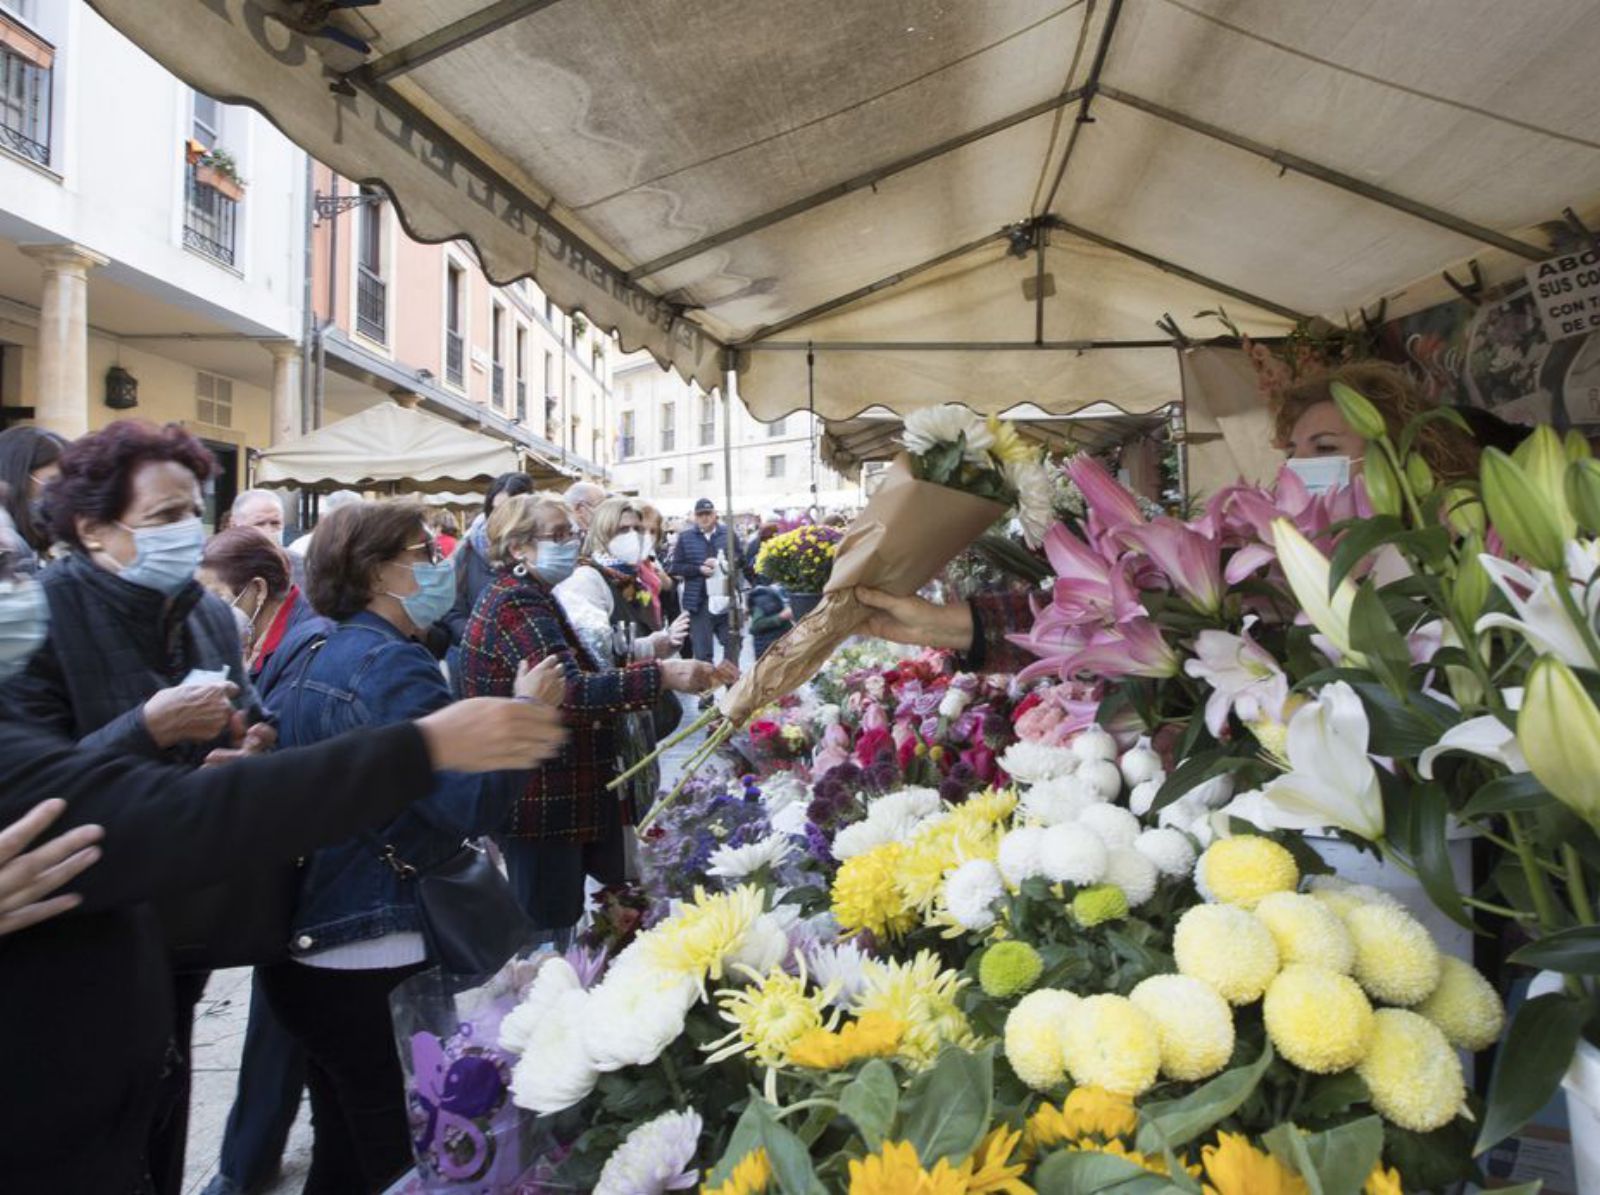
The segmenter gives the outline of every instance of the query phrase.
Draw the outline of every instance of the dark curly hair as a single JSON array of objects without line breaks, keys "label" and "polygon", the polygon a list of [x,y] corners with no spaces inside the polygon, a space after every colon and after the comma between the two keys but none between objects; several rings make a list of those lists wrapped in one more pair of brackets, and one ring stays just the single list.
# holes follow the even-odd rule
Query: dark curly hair
[{"label": "dark curly hair", "polygon": [[18,533],[36,550],[42,551],[49,546],[50,538],[47,527],[36,525],[32,515],[30,499],[30,481],[32,473],[57,463],[68,442],[57,434],[32,426],[17,426],[0,431],[0,485],[4,486],[2,501]]},{"label": "dark curly hair", "polygon": [[131,500],[133,472],[143,463],[170,461],[185,467],[203,484],[218,472],[217,462],[208,449],[181,425],[172,423],[161,426],[141,420],[120,420],[70,443],[59,459],[60,474],[45,488],[44,497],[52,529],[57,538],[79,549],[82,545],[75,521],[80,517],[106,523],[120,518]]},{"label": "dark curly hair", "polygon": [[423,534],[427,511],[421,502],[404,499],[361,501],[341,506],[320,520],[311,539],[306,562],[306,595],[313,608],[323,616],[340,622],[365,609],[372,598],[378,568],[399,556]]},{"label": "dark curly hair", "polygon": [[235,527],[219,533],[206,543],[200,566],[214,572],[236,595],[258,576],[266,583],[268,600],[277,600],[287,593],[291,583],[291,567],[286,553],[266,535],[254,527]]}]

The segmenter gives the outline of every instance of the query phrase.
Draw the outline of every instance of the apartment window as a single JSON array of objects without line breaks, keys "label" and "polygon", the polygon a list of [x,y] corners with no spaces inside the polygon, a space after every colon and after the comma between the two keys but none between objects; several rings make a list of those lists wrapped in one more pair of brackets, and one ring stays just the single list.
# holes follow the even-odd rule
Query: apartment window
[{"label": "apartment window", "polygon": [[204,372],[196,372],[196,417],[198,422],[220,427],[232,427],[232,380]]},{"label": "apartment window", "polygon": [[701,481],[710,481],[714,479],[714,467],[713,463],[707,462],[703,462],[698,465],[698,479]]},{"label": "apartment window", "polygon": [[516,417],[519,422],[525,422],[527,417],[526,374],[527,341],[528,335],[526,326],[519,324],[516,330],[515,351],[515,385]]},{"label": "apartment window", "polygon": [[769,438],[777,438],[785,435],[787,428],[787,417],[782,417],[772,422],[767,425],[767,434]]},{"label": "apartment window", "polygon": [[505,306],[495,301],[491,306],[491,395],[493,407],[504,410],[505,400],[504,330],[505,320]]},{"label": "apartment window", "polygon": [[579,443],[580,425],[581,421],[579,416],[575,415],[570,417],[569,428],[568,449],[575,452]]},{"label": "apartment window", "polygon": [[383,230],[383,205],[381,195],[372,188],[361,186],[359,194],[367,200],[358,209],[357,242],[356,317],[356,332],[378,343],[386,343],[387,317],[386,281],[384,277]]},{"label": "apartment window", "polygon": [[635,427],[635,413],[631,411],[622,411],[621,416],[619,454],[622,459],[630,458],[635,455],[636,450]]},{"label": "apartment window", "polygon": [[24,18],[29,16],[29,5],[18,0],[0,0],[0,146],[40,165],[50,164],[51,112],[54,47],[31,31],[7,20],[3,14],[8,11]]},{"label": "apartment window", "polygon": [[552,299],[547,295],[544,300],[544,314],[546,323],[554,327],[555,319],[555,310]]},{"label": "apartment window", "polygon": [[671,466],[661,468],[660,473],[660,484],[664,486],[672,485],[675,471]]},{"label": "apartment window", "polygon": [[675,450],[675,403],[667,402],[661,407],[661,418],[660,447],[662,452],[667,452]]},{"label": "apartment window", "polygon": [[716,429],[716,414],[714,400],[709,396],[705,396],[700,399],[699,414],[699,446],[714,446]]},{"label": "apartment window", "polygon": [[778,453],[778,455],[770,455],[765,458],[765,476],[770,479],[780,479],[786,476],[786,457]]},{"label": "apartment window", "polygon": [[465,275],[461,267],[451,263],[447,267],[446,292],[445,366],[446,382],[461,388],[464,384],[464,352],[463,321]]},{"label": "apartment window", "polygon": [[206,149],[215,149],[221,142],[223,107],[217,100],[196,90],[193,94],[193,109],[192,130],[193,138]]},{"label": "apartment window", "polygon": [[188,155],[184,241],[186,247],[230,267],[236,264],[237,209],[243,192],[234,160],[222,147],[224,107],[211,97],[192,91],[193,135],[200,151],[191,150]]}]

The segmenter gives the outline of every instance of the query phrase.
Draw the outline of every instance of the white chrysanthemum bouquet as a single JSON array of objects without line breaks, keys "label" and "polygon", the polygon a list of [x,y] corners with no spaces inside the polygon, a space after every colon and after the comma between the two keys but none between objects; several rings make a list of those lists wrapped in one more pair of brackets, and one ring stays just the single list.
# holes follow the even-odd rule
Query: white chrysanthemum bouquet
[{"label": "white chrysanthemum bouquet", "polygon": [[[685,778],[758,710],[807,682],[871,614],[854,596],[859,586],[904,596],[915,593],[971,542],[1009,512],[1015,512],[1030,543],[1040,543],[1051,519],[1051,484],[1037,447],[1026,443],[1010,425],[953,403],[917,411],[905,418],[904,449],[839,545],[822,602],[771,648],[714,709],[660,745],[661,751],[715,722],[700,751],[685,765]],[[612,782],[613,789],[626,781],[631,771]],[[658,802],[652,816],[672,799]]]}]

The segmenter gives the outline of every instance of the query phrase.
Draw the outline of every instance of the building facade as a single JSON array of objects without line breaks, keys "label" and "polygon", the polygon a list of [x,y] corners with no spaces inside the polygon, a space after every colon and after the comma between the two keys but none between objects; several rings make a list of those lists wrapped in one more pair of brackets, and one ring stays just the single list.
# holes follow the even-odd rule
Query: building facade
[{"label": "building facade", "polygon": [[859,486],[842,478],[822,463],[817,450],[822,424],[801,411],[767,424],[753,418],[734,394],[731,416],[731,453],[725,453],[723,399],[689,383],[676,373],[662,370],[646,352],[623,357],[613,372],[618,422],[612,488],[650,499],[669,516],[687,514],[698,497],[711,497],[721,510],[727,503],[726,458],[732,457],[733,507],[739,513],[796,513],[815,504],[826,510],[853,508],[862,502]]}]

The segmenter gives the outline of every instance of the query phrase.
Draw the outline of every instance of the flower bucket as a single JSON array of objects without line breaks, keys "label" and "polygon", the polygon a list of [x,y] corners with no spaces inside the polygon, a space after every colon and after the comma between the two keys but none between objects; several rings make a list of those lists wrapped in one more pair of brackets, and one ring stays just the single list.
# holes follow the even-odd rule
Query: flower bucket
[{"label": "flower bucket", "polygon": [[1580,1040],[1572,1062],[1562,1083],[1566,1096],[1574,1165],[1579,1195],[1600,1195],[1600,1050],[1584,1040]]},{"label": "flower bucket", "polygon": [[[1355,883],[1368,885],[1390,894],[1427,928],[1441,950],[1471,963],[1473,956],[1473,933],[1438,910],[1418,880],[1395,865],[1342,840],[1307,834],[1306,841],[1340,878]],[[1471,838],[1453,836],[1446,845],[1458,891],[1472,891]]]}]

